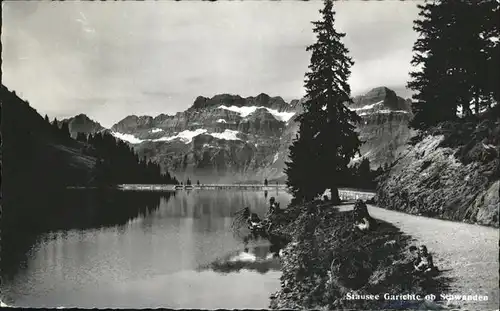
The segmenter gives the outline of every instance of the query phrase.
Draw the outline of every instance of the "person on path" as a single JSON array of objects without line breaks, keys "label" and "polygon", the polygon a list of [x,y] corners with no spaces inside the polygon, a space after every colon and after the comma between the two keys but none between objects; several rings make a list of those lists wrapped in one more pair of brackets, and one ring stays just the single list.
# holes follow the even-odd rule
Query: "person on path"
[{"label": "person on path", "polygon": [[426,246],[425,245],[421,245],[418,249],[418,255],[416,261],[415,259],[414,266],[415,272],[424,273],[429,273],[435,271],[436,267],[434,265],[432,256],[428,251]]},{"label": "person on path", "polygon": [[362,200],[358,200],[355,202],[354,211],[354,229],[357,229],[361,231],[367,231],[374,228],[374,221],[371,217],[368,212],[367,206]]}]

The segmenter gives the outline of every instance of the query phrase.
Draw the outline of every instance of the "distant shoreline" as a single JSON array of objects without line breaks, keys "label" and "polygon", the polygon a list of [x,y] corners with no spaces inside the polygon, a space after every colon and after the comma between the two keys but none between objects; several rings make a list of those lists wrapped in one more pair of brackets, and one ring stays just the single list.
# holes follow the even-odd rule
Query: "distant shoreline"
[{"label": "distant shoreline", "polygon": [[[285,184],[274,185],[250,184],[210,184],[190,185],[156,184],[121,184],[108,188],[104,188],[92,186],[70,186],[65,189],[94,190],[102,189],[128,191],[161,191],[198,190],[250,190],[273,191],[287,191],[287,188]],[[367,200],[373,198],[375,195],[375,191],[362,189],[344,188],[339,188],[339,192],[342,199],[360,199]]]}]

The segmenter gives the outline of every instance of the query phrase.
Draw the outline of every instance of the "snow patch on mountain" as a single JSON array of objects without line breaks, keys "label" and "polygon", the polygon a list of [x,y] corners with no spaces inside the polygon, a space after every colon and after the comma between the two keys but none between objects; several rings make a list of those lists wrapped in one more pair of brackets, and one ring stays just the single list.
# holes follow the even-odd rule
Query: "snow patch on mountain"
[{"label": "snow patch on mountain", "polygon": [[377,102],[373,104],[366,105],[362,107],[358,108],[348,108],[353,111],[366,110],[372,109],[376,107],[377,106],[381,105],[383,102],[384,101],[381,101]]},{"label": "snow patch on mountain", "polygon": [[237,134],[240,132],[232,130],[227,130],[227,129],[222,133],[210,133],[209,135],[219,139],[230,140],[240,140],[237,136]]},{"label": "snow patch on mountain", "polygon": [[205,129],[197,129],[193,131],[189,130],[186,130],[181,132],[176,135],[169,137],[163,137],[156,139],[150,141],[169,141],[177,139],[179,139],[185,143],[187,144],[188,143],[192,142],[193,138],[199,135],[207,132],[207,130]]},{"label": "snow patch on mountain", "polygon": [[131,134],[127,134],[116,132],[112,132],[113,136],[122,140],[128,142],[132,144],[139,144],[146,141],[151,142],[155,142],[170,141],[174,140],[179,139],[186,144],[191,143],[194,137],[205,133],[219,139],[230,140],[241,140],[236,136],[240,133],[238,131],[230,130],[226,130],[221,133],[207,133],[207,129],[197,129],[192,131],[188,130],[183,131],[173,136],[167,136],[155,139],[140,139]]},{"label": "snow patch on mountain", "polygon": [[139,144],[143,142],[144,140],[139,139],[135,137],[135,136],[131,134],[127,134],[116,132],[112,132],[112,135],[117,138],[124,141],[128,142],[132,144]]},{"label": "snow patch on mountain", "polygon": [[226,123],[228,122],[224,119],[219,119],[215,122],[220,123]]},{"label": "snow patch on mountain", "polygon": [[151,133],[155,133],[163,131],[162,129],[158,128],[154,128],[150,130]]},{"label": "snow patch on mountain", "polygon": [[131,134],[126,134],[118,132],[112,132],[112,135],[124,141],[128,142],[132,144],[139,144],[146,141],[156,142],[167,141],[171,141],[177,139],[179,139],[185,143],[190,143],[194,137],[204,133],[208,130],[202,129],[198,129],[193,131],[187,130],[181,132],[176,135],[168,137],[163,137],[156,139],[140,139]]},{"label": "snow patch on mountain", "polygon": [[287,122],[292,118],[295,113],[296,112],[280,112],[276,110],[261,106],[252,106],[246,107],[231,106],[229,107],[222,105],[217,108],[227,110],[239,113],[241,117],[245,117],[251,114],[257,110],[258,109],[265,109],[270,113],[278,120],[285,122]]}]

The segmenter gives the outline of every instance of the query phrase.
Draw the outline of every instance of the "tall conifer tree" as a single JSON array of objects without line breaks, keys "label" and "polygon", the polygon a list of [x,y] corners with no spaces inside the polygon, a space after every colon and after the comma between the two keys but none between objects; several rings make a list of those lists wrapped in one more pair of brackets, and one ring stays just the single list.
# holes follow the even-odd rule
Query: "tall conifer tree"
[{"label": "tall conifer tree", "polygon": [[347,166],[353,156],[358,152],[361,143],[355,130],[355,124],[361,120],[357,114],[347,108],[345,104],[352,102],[350,95],[350,87],[347,81],[350,75],[350,68],[354,63],[348,55],[348,50],[341,41],[345,34],[337,32],[335,28],[335,14],[332,0],[324,0],[324,7],[320,12],[322,16],[322,20],[313,23],[317,41],[306,49],[312,53],[309,67],[310,71],[306,74],[305,84],[307,100],[304,104],[304,112],[297,118],[300,122],[299,135],[290,148],[290,160],[285,171],[288,177],[287,184],[292,191],[296,198],[309,200],[327,189],[331,189],[332,201],[339,202],[338,188],[341,181],[348,172]]},{"label": "tall conifer tree", "polygon": [[429,1],[419,6],[420,10],[420,19],[414,22],[414,29],[420,34],[413,48],[414,54],[411,65],[421,67],[417,70],[410,73],[411,79],[407,86],[416,92],[413,97],[415,101],[413,105],[415,116],[411,123],[412,128],[425,129],[440,122],[456,119],[458,110],[465,116],[479,112],[485,108],[489,107],[497,89],[493,84],[498,83],[498,69],[492,69],[498,62],[494,55],[495,44],[498,40],[498,14],[498,2],[487,0],[470,1],[462,0]]}]

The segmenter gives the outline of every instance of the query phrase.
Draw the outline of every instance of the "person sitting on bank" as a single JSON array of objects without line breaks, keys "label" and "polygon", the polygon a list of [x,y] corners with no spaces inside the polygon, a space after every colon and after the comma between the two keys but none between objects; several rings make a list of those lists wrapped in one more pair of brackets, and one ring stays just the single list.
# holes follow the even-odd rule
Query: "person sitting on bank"
[{"label": "person sitting on bank", "polygon": [[354,210],[354,222],[353,226],[361,231],[365,231],[369,230],[373,228],[374,222],[370,215],[369,214],[367,209],[367,205],[361,200],[357,200],[355,203]]},{"label": "person sitting on bank", "polygon": [[249,217],[247,221],[250,229],[252,229],[261,224],[261,220],[256,213],[252,213],[250,217]]},{"label": "person sitting on bank", "polygon": [[414,266],[415,272],[423,273],[427,273],[431,272],[436,271],[436,267],[434,265],[432,256],[428,251],[426,246],[425,245],[421,245],[418,249],[418,254],[417,258],[414,262]]},{"label": "person sitting on bank", "polygon": [[269,201],[270,202],[269,213],[272,214],[279,210],[279,202],[278,204],[275,200],[275,197],[271,197]]}]

